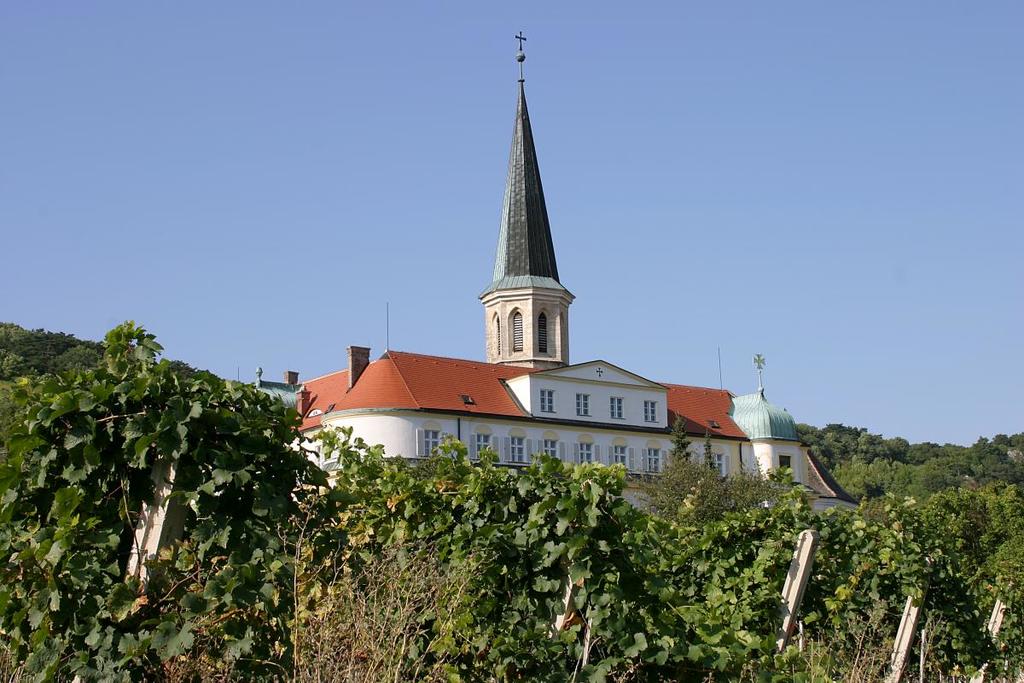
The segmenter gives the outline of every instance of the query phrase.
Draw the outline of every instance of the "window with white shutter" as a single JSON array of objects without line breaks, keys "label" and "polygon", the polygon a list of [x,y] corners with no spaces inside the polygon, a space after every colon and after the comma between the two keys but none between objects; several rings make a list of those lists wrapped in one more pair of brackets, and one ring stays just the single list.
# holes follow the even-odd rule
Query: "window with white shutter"
[{"label": "window with white shutter", "polygon": [[590,416],[589,405],[589,401],[590,395],[583,393],[576,393],[576,407],[578,416]]},{"label": "window with white shutter", "polygon": [[525,438],[518,436],[512,436],[509,441],[510,447],[509,453],[510,457],[510,462],[517,463],[526,463],[526,451]]},{"label": "window with white shutter", "polygon": [[611,460],[611,464],[618,464],[627,465],[627,450],[625,445],[616,445],[612,447]]},{"label": "window with white shutter", "polygon": [[429,457],[440,444],[440,432],[437,430],[422,430],[423,440],[423,444],[422,453],[424,457]]},{"label": "window with white shutter", "polygon": [[553,457],[558,457],[559,445],[559,441],[550,439],[545,439],[543,442],[543,450],[544,454]]},{"label": "window with white shutter", "polygon": [[540,389],[540,412],[552,413],[555,412],[554,405],[554,390],[550,389]]},{"label": "window with white shutter", "polygon": [[646,472],[653,473],[659,472],[661,468],[661,453],[659,448],[648,448],[644,450],[645,460],[644,464]]},{"label": "window with white shutter", "polygon": [[474,457],[479,457],[480,452],[491,447],[491,434],[485,434],[477,433],[475,436],[474,452],[473,450]]},{"label": "window with white shutter", "polygon": [[588,463],[593,462],[594,456],[594,445],[591,443],[578,443],[578,455],[577,462],[582,463]]},{"label": "window with white shutter", "polygon": [[610,418],[615,419],[623,419],[624,409],[623,411],[624,399],[621,397],[614,397],[610,397]]}]

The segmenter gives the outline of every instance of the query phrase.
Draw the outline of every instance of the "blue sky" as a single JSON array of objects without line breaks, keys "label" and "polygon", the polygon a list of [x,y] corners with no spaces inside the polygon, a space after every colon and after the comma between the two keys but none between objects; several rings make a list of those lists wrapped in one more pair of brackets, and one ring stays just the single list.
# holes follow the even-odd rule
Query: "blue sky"
[{"label": "blue sky", "polygon": [[578,298],[571,311],[572,360],[605,359],[655,380],[718,386],[717,347],[721,347],[725,387],[742,394],[757,386],[750,356],[765,354],[767,394],[806,423],[842,422],[916,440],[971,442],[980,435],[1023,431],[1024,247],[1024,4],[932,2],[887,3],[337,3],[2,3],[0,16],[0,319],[97,338],[122,319],[135,319],[157,334],[170,355],[230,377],[297,369],[306,378],[341,368],[350,343],[385,350],[384,302],[390,302],[392,348],[459,357],[483,358],[483,315],[477,296],[490,279],[515,101],[515,32],[527,34],[527,90],[562,281]]}]

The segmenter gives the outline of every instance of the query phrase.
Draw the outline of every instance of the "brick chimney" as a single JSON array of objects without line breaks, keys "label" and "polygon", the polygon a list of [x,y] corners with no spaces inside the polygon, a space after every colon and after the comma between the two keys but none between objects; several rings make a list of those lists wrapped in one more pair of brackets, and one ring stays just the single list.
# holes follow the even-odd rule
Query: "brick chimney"
[{"label": "brick chimney", "polygon": [[299,372],[290,370],[286,370],[284,373],[284,383],[289,384],[295,385],[299,383]]},{"label": "brick chimney", "polygon": [[304,417],[309,409],[311,394],[303,385],[296,394],[296,407],[299,415]]},{"label": "brick chimney", "polygon": [[357,382],[369,364],[370,347],[350,346],[347,348],[348,356],[348,363],[349,377],[348,388],[351,389]]}]

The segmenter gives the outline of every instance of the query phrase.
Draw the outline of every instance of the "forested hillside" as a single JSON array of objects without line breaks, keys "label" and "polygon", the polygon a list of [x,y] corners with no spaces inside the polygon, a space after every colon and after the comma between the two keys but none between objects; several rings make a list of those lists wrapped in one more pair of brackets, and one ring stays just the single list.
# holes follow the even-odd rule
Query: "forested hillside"
[{"label": "forested hillside", "polygon": [[800,437],[829,468],[847,491],[858,498],[875,498],[889,494],[925,498],[937,492],[958,487],[977,488],[992,482],[1024,484],[1024,432],[1011,435],[999,434],[990,439],[981,437],[972,446],[926,442],[912,444],[900,437],[886,439],[865,429],[830,423],[824,429],[802,424],[797,426]]},{"label": "forested hillside", "polygon": [[[103,345],[99,342],[84,340],[62,332],[52,332],[41,329],[29,330],[13,323],[0,322],[0,449],[13,417],[11,393],[15,379],[22,377],[31,378],[68,371],[83,371],[97,367],[103,356]],[[171,361],[172,365],[180,373],[189,376],[196,372],[195,368],[181,361]]]}]

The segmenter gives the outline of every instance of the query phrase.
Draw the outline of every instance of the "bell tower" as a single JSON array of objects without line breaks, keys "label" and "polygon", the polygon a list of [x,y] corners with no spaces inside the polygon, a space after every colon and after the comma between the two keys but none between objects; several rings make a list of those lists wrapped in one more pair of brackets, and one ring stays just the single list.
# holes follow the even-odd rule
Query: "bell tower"
[{"label": "bell tower", "polygon": [[520,68],[517,108],[492,281],[480,296],[485,309],[486,355],[488,362],[547,369],[569,364],[568,309],[575,297],[560,283],[526,99],[522,67],[525,57],[520,33],[520,49],[515,56]]}]

